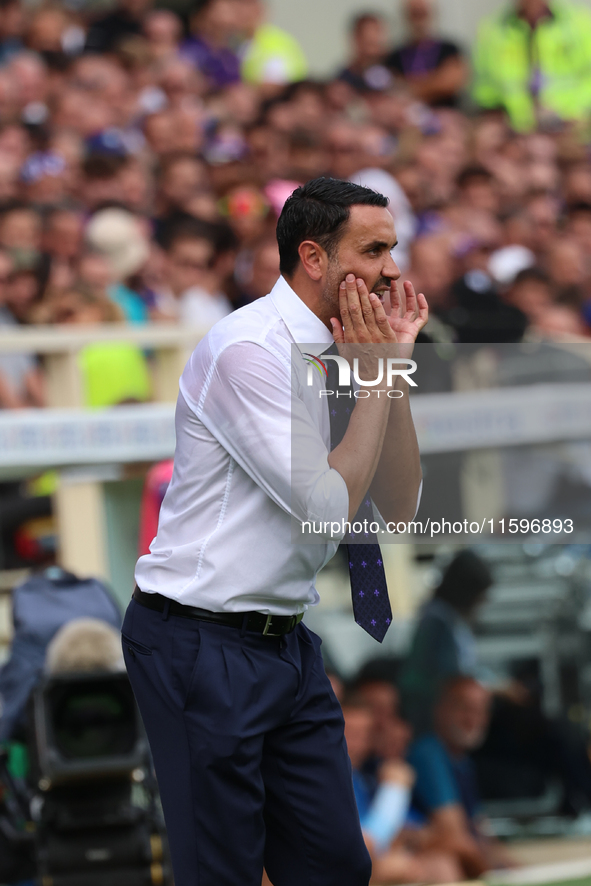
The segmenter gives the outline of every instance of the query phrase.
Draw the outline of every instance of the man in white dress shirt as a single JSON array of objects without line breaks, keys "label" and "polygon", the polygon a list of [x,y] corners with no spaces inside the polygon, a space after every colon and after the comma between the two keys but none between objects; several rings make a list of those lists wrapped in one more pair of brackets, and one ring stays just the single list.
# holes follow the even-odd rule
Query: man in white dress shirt
[{"label": "man in white dress shirt", "polygon": [[[328,406],[319,411],[316,388],[303,386],[292,398],[292,344],[317,343],[317,355],[336,343],[412,344],[427,319],[427,302],[406,283],[400,295],[395,283],[400,273],[390,254],[397,240],[385,197],[352,183],[319,178],[297,189],[284,207],[277,229],[282,275],[270,294],[217,323],[195,349],[182,375],[177,410],[174,473],[161,510],[157,537],[136,568],[137,587],[123,626],[123,645],[128,671],[151,744],[169,837],[176,886],[260,886],[264,863],[273,886],[367,886],[372,869],[359,827],[340,709],[323,669],[319,639],[300,622],[305,609],[318,602],[315,575],[336,552],[340,539],[329,535],[313,544],[292,544],[292,520],[351,521],[369,494],[385,520],[413,519],[421,480],[420,461],[407,397],[358,399],[342,441],[331,447]],[[292,483],[291,429],[294,418],[303,429],[310,448],[309,470],[298,470]],[[371,348],[364,348],[359,359],[361,376],[374,379]]]}]

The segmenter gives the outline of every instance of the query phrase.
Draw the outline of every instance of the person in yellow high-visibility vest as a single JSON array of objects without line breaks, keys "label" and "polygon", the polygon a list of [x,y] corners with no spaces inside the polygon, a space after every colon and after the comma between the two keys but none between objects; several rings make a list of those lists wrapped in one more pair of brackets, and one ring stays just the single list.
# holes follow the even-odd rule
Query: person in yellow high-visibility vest
[{"label": "person in yellow high-visibility vest", "polygon": [[558,121],[581,121],[591,116],[591,10],[567,0],[513,0],[481,23],[474,51],[475,79],[473,89],[473,99],[483,108],[504,108],[514,129],[524,132]]},{"label": "person in yellow high-visibility vest", "polygon": [[243,35],[244,41],[238,52],[241,62],[241,75],[244,82],[254,85],[262,85],[281,86],[306,79],[308,69],[307,60],[300,45],[292,35],[267,21],[264,0],[239,0],[235,9],[235,19]]}]

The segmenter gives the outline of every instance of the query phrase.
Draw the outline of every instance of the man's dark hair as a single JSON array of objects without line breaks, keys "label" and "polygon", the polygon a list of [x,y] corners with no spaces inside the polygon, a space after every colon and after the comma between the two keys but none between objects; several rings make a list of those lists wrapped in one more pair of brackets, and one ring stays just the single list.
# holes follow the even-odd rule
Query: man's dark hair
[{"label": "man's dark hair", "polygon": [[313,240],[326,251],[329,257],[333,256],[349,219],[351,207],[355,205],[366,205],[378,207],[387,207],[388,199],[378,192],[346,181],[329,178],[317,178],[296,189],[285,203],[277,224],[276,233],[280,256],[280,272],[289,277],[294,273],[299,261],[299,245],[306,240]]}]

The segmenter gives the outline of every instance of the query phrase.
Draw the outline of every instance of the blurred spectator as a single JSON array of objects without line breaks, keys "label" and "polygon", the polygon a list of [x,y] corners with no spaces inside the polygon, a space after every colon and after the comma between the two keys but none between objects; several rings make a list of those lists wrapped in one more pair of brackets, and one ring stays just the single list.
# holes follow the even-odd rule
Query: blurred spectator
[{"label": "blurred spectator", "polygon": [[192,153],[188,152],[170,154],[164,157],[158,171],[156,197],[155,201],[156,215],[160,218],[165,219],[179,212],[188,212],[192,201],[201,194],[210,194],[206,164]]},{"label": "blurred spectator", "polygon": [[266,21],[265,0],[236,0],[235,10],[236,22],[244,42],[240,48],[241,66],[241,74],[244,81],[256,85],[273,85],[278,86],[305,79],[307,72],[307,64],[305,56],[298,42],[287,32]]},{"label": "blurred spectator", "polygon": [[159,81],[159,85],[170,109],[181,109],[198,111],[200,107],[198,97],[202,89],[202,79],[196,69],[188,59],[179,57],[171,57],[161,63]]},{"label": "blurred spectator", "polygon": [[142,20],[142,30],[147,42],[152,60],[156,62],[163,62],[175,56],[178,52],[182,34],[182,24],[178,16],[170,10],[164,9],[158,9],[149,12]]},{"label": "blurred spectator", "polygon": [[556,237],[560,214],[560,206],[554,195],[542,190],[535,189],[528,194],[524,201],[525,217],[531,226],[531,245],[539,261],[542,265],[544,260]]},{"label": "blurred spectator", "polygon": [[[539,126],[554,126],[560,121],[583,121],[591,110],[591,94],[588,62],[591,51],[591,13],[582,5],[565,0],[560,3],[542,0],[512,0],[509,10],[505,6],[481,23],[474,52],[475,81],[474,98],[485,109],[505,109],[515,130],[528,132]],[[569,52],[563,52],[566,44]]]},{"label": "blurred spectator", "polygon": [[39,206],[56,204],[63,200],[67,197],[66,164],[62,156],[54,152],[47,151],[45,152],[36,152],[29,156],[21,169],[20,178],[23,186],[22,190],[26,199]]},{"label": "blurred spectator", "polygon": [[564,192],[564,199],[567,205],[572,208],[578,204],[585,205],[591,203],[591,171],[587,162],[575,162],[565,170],[563,186]]},{"label": "blurred spectator", "polygon": [[[30,354],[0,354],[0,408],[20,408],[30,406],[43,406],[45,401],[43,376],[35,356]],[[9,253],[0,248],[0,332],[4,332],[11,327],[18,326],[18,320],[6,304],[6,295],[13,270],[13,263]]]},{"label": "blurred spectator", "polygon": [[150,545],[156,535],[158,527],[159,514],[163,499],[171,480],[174,466],[173,460],[169,459],[159,463],[150,468],[147,474],[143,490],[140,512],[140,519],[138,553],[140,557],[149,552]]},{"label": "blurred spectator", "polygon": [[570,205],[568,211],[566,233],[579,247],[585,258],[585,269],[588,276],[589,268],[589,256],[591,256],[591,203],[583,202],[577,202]]},{"label": "blurred spectator", "polygon": [[468,69],[458,46],[451,41],[435,37],[433,33],[434,0],[404,0],[404,14],[410,37],[409,42],[396,49],[384,59],[386,66],[403,79],[414,97],[432,106],[456,106],[468,78]]},{"label": "blurred spectator", "polygon": [[127,162],[126,158],[118,154],[106,154],[98,152],[90,152],[81,166],[82,178],[80,185],[81,195],[86,206],[92,210],[97,209],[110,202],[117,202],[121,199],[122,172]]},{"label": "blurred spectator", "polygon": [[264,235],[269,213],[269,203],[264,193],[254,186],[246,185],[231,188],[221,202],[221,208],[229,223],[239,240],[244,247],[249,248]]},{"label": "blurred spectator", "polygon": [[353,784],[365,841],[372,858],[372,882],[383,884],[429,881],[442,882],[453,882],[458,879],[459,869],[446,854],[408,848],[401,836],[408,817],[412,787],[414,782],[414,771],[404,760],[405,745],[401,747],[402,753],[381,761],[376,775],[368,775],[363,768],[373,748],[372,734],[374,718],[371,707],[353,695],[344,698],[342,705],[345,722],[345,736],[352,767]]},{"label": "blurred spectator", "polygon": [[240,81],[240,61],[236,53],[231,47],[232,41],[236,33],[235,0],[204,0],[195,12],[191,13],[190,24],[191,35],[181,44],[182,55],[191,61],[196,68],[203,73],[210,88],[222,88]]},{"label": "blurred spectator", "polygon": [[477,666],[474,637],[469,623],[483,601],[492,582],[492,576],[488,565],[472,551],[464,550],[457,554],[448,565],[430,600],[422,607],[409,654],[402,666],[399,681],[404,714],[418,734],[432,728],[434,706],[444,683],[451,678],[460,675],[473,675]]},{"label": "blurred spectator", "polygon": [[[371,712],[373,718],[372,741],[370,750],[373,756],[378,759],[385,759],[390,756],[390,748],[393,726],[400,725],[399,711],[400,697],[398,689],[390,677],[383,668],[373,672],[363,669],[354,684],[355,694]],[[403,739],[407,745],[410,732]],[[398,755],[404,757],[404,751]]]},{"label": "blurred spectator", "polygon": [[379,771],[377,789],[372,791],[360,768],[370,754],[373,721],[371,710],[365,705],[345,698],[343,702],[343,712],[345,719],[345,736],[353,773],[353,784],[364,836],[372,857],[374,882],[413,881],[417,879],[414,869],[411,873],[404,870],[404,861],[410,867],[411,860],[404,857],[388,858],[386,864],[390,869],[384,880],[379,862],[383,862],[384,853],[388,853],[391,843],[403,827],[410,803],[410,793],[414,778],[414,774],[408,765],[402,761],[398,763],[388,762]]},{"label": "blurred spectator", "polygon": [[508,298],[527,318],[532,333],[544,338],[557,339],[572,337],[581,337],[585,335],[585,323],[582,314],[584,303],[584,293],[576,287],[561,291],[566,304],[558,304],[557,300],[560,291],[555,288],[549,275],[540,268],[532,267],[519,272],[508,292]]},{"label": "blurred spectator", "polygon": [[40,214],[24,201],[12,203],[0,210],[0,245],[12,252],[15,258],[22,259],[29,259],[36,255],[39,249],[42,229]]},{"label": "blurred spectator", "polygon": [[51,289],[70,287],[75,282],[75,265],[81,251],[83,242],[83,218],[80,212],[68,209],[53,208],[44,216],[41,243],[43,254],[48,265],[47,278],[47,286]]},{"label": "blurred spectator", "polygon": [[535,327],[545,311],[551,308],[553,300],[551,283],[547,274],[541,268],[533,267],[523,270],[517,274],[509,291],[508,297],[512,303],[520,309],[528,319],[531,325]]},{"label": "blurred spectator", "polygon": [[439,236],[431,235],[417,238],[412,244],[411,251],[411,263],[410,276],[417,290],[428,292],[430,309],[437,314],[443,313],[451,304],[451,286],[454,279],[455,268],[448,241]]},{"label": "blurred spectator", "polygon": [[120,322],[124,319],[122,310],[104,294],[95,292],[83,285],[48,291],[41,304],[37,305],[32,317],[37,323],[62,324],[76,323],[88,325],[99,323]]},{"label": "blurred spectator", "polygon": [[123,310],[124,319],[130,322],[145,322],[148,318],[148,310],[146,304],[132,286],[132,281],[146,263],[149,253],[149,247],[147,238],[138,219],[125,210],[112,208],[100,211],[94,215],[85,230],[85,238],[89,247],[105,257],[110,268],[113,283],[107,289],[109,297]]},{"label": "blurred spectator", "polygon": [[555,298],[557,302],[571,307],[578,311],[585,299],[586,294],[585,290],[587,275],[584,253],[578,243],[569,237],[562,236],[556,239],[547,257],[547,266],[550,279],[555,289]]},{"label": "blurred spectator", "polygon": [[586,730],[582,730],[565,716],[550,718],[544,713],[542,684],[539,661],[525,659],[511,667],[511,678],[506,685],[495,693],[490,728],[484,742],[473,755],[480,787],[487,800],[507,799],[539,798],[547,794],[550,783],[558,785],[562,795],[557,797],[557,805],[561,814],[572,816],[587,812],[591,806],[591,765],[587,748]]},{"label": "blurred spectator", "polygon": [[31,125],[43,124],[47,119],[49,112],[46,102],[49,84],[47,65],[39,55],[33,52],[25,51],[13,56],[7,68],[7,72],[13,83],[17,101],[21,109],[21,116],[24,123]]},{"label": "blurred spectator", "polygon": [[490,695],[477,681],[470,677],[458,676],[444,684],[434,717],[434,731],[416,740],[409,750],[408,758],[417,775],[413,795],[413,805],[428,821],[435,841],[454,856],[467,878],[477,878],[487,870],[510,866],[512,862],[500,843],[487,835],[479,807],[480,803],[474,768],[468,752],[478,747],[483,741],[489,724],[490,708]]},{"label": "blurred spectator", "polygon": [[[490,262],[498,242],[498,231],[496,225],[486,225],[486,215],[481,219],[484,223],[479,231],[475,224],[474,235],[459,238],[456,248],[458,263],[463,273],[450,287],[448,301],[448,310],[434,307],[434,313],[455,331],[458,341],[466,343],[475,342],[511,342],[521,340],[527,325],[526,318],[516,306],[507,304],[500,296],[499,288],[492,276]],[[485,189],[478,198],[484,202],[488,197]]]},{"label": "blurred spectator", "polygon": [[10,656],[0,671],[0,697],[2,704],[0,719],[0,740],[6,741],[22,728],[26,704],[30,694],[42,675],[47,649],[52,639],[61,627],[75,618],[86,617],[102,620],[117,629],[121,626],[121,615],[106,586],[95,578],[82,579],[56,566],[50,566],[41,573],[33,576],[13,590],[13,614],[15,633]]},{"label": "blurred spectator", "polygon": [[103,619],[80,617],[67,622],[57,632],[48,645],[44,669],[46,674],[76,674],[101,671],[112,672],[125,672],[125,667],[121,647],[120,632]]},{"label": "blurred spectator", "polygon": [[14,320],[19,323],[27,323],[40,300],[42,293],[45,274],[38,255],[30,256],[21,256],[17,254],[13,260],[13,269],[9,277],[5,291],[4,304]]},{"label": "blurred spectator", "polygon": [[24,33],[25,25],[25,14],[20,0],[5,0],[0,10],[0,64],[5,65],[11,58],[22,50],[23,46],[22,38]]},{"label": "blurred spectator", "polygon": [[207,328],[231,312],[231,305],[226,295],[219,290],[220,279],[215,270],[216,254],[215,229],[208,223],[193,218],[173,225],[165,238],[166,266],[164,277],[165,285],[157,297],[157,304],[161,312],[186,323]]},{"label": "blurred spectator", "polygon": [[48,63],[58,61],[61,57],[65,58],[65,51],[80,50],[84,44],[84,34],[71,25],[70,16],[66,9],[57,7],[41,7],[36,10],[29,20],[25,37],[28,48],[42,55]]},{"label": "blurred spectator", "polygon": [[525,246],[518,244],[509,244],[494,251],[491,256],[488,265],[488,269],[496,283],[503,287],[507,287],[512,283],[519,272],[535,265],[535,256],[532,251]]},{"label": "blurred spectator", "polygon": [[486,213],[497,214],[499,209],[499,195],[495,185],[494,176],[486,167],[475,165],[463,169],[457,179],[458,196],[461,204],[467,209],[479,210]]},{"label": "blurred spectator", "polygon": [[235,307],[239,307],[266,295],[270,292],[279,277],[279,254],[276,239],[269,237],[263,239],[254,245],[249,262],[249,267],[244,269],[242,276],[243,284],[239,294],[233,303]]},{"label": "blurred spectator", "polygon": [[[98,341],[81,349],[79,357],[84,405],[94,408],[149,401],[151,393],[151,382],[146,358],[140,348],[125,342],[116,341],[102,342]],[[82,324],[86,326],[123,321],[123,311],[103,293],[99,293],[79,284],[68,289],[48,293],[43,304],[39,306],[36,317],[39,322],[66,324]]]},{"label": "blurred spectator", "polygon": [[351,57],[347,67],[342,70],[338,76],[340,80],[357,90],[363,91],[372,88],[383,88],[391,83],[392,78],[384,65],[384,59],[387,53],[388,45],[388,31],[385,19],[381,16],[374,13],[361,13],[353,19],[350,30],[351,48]]},{"label": "blurred spectator", "polygon": [[115,9],[96,19],[89,28],[86,39],[86,52],[103,53],[114,50],[126,38],[140,34],[144,16],[152,4],[152,0],[119,0]]}]

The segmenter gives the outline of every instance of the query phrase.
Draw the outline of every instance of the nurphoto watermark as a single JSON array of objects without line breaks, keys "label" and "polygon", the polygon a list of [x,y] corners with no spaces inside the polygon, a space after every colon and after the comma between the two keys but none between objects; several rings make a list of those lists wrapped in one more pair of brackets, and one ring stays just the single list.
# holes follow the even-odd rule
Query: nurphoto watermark
[{"label": "nurphoto watermark", "polygon": [[[343,485],[331,474],[330,457],[336,426],[340,423],[340,440],[358,400],[372,396],[389,397],[392,420],[382,446],[393,474],[387,484],[392,488],[405,480],[396,470],[396,416],[410,409],[419,450],[423,483],[415,514],[381,514],[376,503],[382,498],[374,483],[366,492],[375,518],[364,525],[347,518],[345,502],[337,514],[328,507],[310,508],[304,500],[292,522],[292,541],[297,544],[324,544],[346,538],[348,544],[363,543],[377,535],[380,543],[531,543],[591,544],[591,342],[528,341],[516,343],[459,344],[451,342],[417,343],[412,351],[397,352],[390,346],[331,346],[316,343],[292,346],[292,497],[297,501],[303,475],[315,478],[318,501],[343,494]],[[311,424],[320,429],[321,441],[310,433]]]}]

